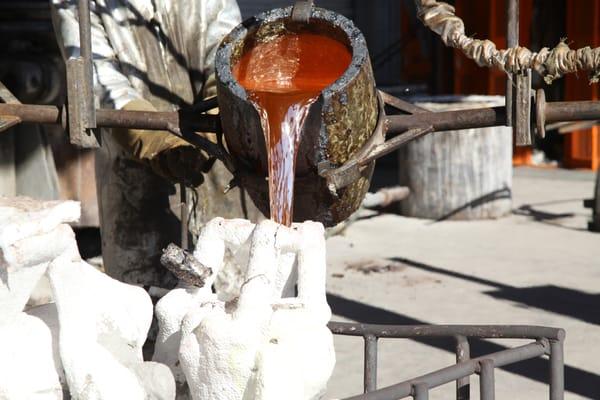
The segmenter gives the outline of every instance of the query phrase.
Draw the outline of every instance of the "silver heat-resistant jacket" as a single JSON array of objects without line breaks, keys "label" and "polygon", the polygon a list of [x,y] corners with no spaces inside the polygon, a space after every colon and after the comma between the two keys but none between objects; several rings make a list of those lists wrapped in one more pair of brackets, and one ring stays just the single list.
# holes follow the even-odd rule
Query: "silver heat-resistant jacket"
[{"label": "silver heat-resistant jacket", "polygon": [[[102,105],[119,109],[133,99],[142,97],[153,102],[161,110],[171,109],[214,93],[214,82],[207,82],[214,72],[215,52],[222,38],[242,20],[236,0],[91,0],[92,44],[94,63],[95,88]],[[79,56],[79,28],[77,18],[76,0],[51,0],[56,33],[63,48],[65,58]]]},{"label": "silver heat-resistant jacket", "polygon": [[[239,8],[234,0],[91,0],[92,46],[96,97],[101,107],[121,109],[132,100],[142,98],[151,102],[158,111],[171,111],[191,104],[216,93],[214,81],[214,58],[219,43],[241,20]],[[96,171],[104,265],[109,275],[125,282],[167,288],[175,284],[174,278],[159,264],[161,250],[171,243],[180,243],[181,233],[179,218],[181,210],[178,188],[153,173],[148,167],[133,160],[116,142],[110,130],[102,130],[102,147],[96,153]],[[224,191],[233,176],[218,161],[205,177],[203,184],[188,193],[188,204],[193,204],[190,214],[190,233],[195,236],[203,224],[214,217],[258,219],[260,215],[247,196],[237,188],[224,195]],[[65,58],[79,56],[79,28],[77,18],[76,0],[51,0],[55,30]]]}]

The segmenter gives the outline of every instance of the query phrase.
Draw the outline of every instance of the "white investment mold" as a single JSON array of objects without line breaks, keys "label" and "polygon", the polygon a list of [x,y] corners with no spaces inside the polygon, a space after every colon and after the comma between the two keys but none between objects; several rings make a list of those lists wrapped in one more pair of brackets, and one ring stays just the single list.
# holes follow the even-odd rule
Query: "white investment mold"
[{"label": "white investment mold", "polygon": [[[326,301],[325,283],[326,273],[324,227],[320,224],[311,222],[285,227],[266,220],[256,225],[244,220],[213,219],[202,231],[194,255],[201,264],[212,272],[204,287],[181,286],[165,295],[155,307],[159,330],[152,363],[143,361],[142,348],[152,321],[152,302],[143,289],[114,280],[80,259],[72,229],[66,224],[79,218],[79,204],[74,202],[40,202],[23,198],[0,198],[0,400],[75,398],[83,400],[145,399],[168,400],[187,398],[187,394],[176,395],[176,382],[188,389],[193,400],[270,400],[281,399],[304,400],[321,399],[335,363],[332,334],[326,327],[332,313]],[[235,296],[214,294],[211,287],[232,255],[241,266],[238,283],[226,286],[239,288]],[[44,277],[49,280],[54,302],[25,311],[27,302],[37,284]]]}]

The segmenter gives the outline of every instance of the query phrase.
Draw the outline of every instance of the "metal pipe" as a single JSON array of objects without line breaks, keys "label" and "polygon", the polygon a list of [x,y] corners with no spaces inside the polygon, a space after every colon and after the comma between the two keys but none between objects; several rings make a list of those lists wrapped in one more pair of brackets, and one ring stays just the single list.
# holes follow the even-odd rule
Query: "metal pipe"
[{"label": "metal pipe", "polygon": [[578,101],[576,102],[550,102],[546,103],[545,112],[544,111],[546,124],[555,122],[570,121],[593,120],[600,119],[600,101]]},{"label": "metal pipe", "polygon": [[427,384],[425,383],[417,383],[413,385],[414,396],[413,394],[414,400],[428,400],[429,398],[429,388]]},{"label": "metal pipe", "polygon": [[480,362],[480,400],[494,400],[495,396],[495,387],[494,366],[494,362],[489,359],[485,359]]},{"label": "metal pipe", "polygon": [[86,128],[96,128],[96,111],[94,103],[93,82],[93,75],[91,33],[90,0],[78,0],[78,9],[80,44],[80,53],[83,63],[83,84],[84,92],[85,116]]},{"label": "metal pipe", "polygon": [[25,123],[34,122],[32,123],[49,124],[61,124],[61,109],[56,106],[45,106],[21,104],[0,104],[0,115],[15,116],[21,119]]},{"label": "metal pipe", "polygon": [[550,400],[564,400],[564,357],[563,340],[552,340],[550,343]]},{"label": "metal pipe", "polygon": [[[170,130],[181,127],[203,132],[220,132],[220,120],[218,115],[201,115],[193,110],[181,110],[177,112],[156,112],[97,109],[97,127],[114,128],[125,128],[155,130]],[[63,109],[55,106],[0,104],[0,115],[15,116],[20,118],[24,123],[57,124],[63,124]]]},{"label": "metal pipe", "polygon": [[440,113],[425,113],[409,115],[399,115],[387,117],[388,133],[401,133],[416,127],[425,127],[432,126],[434,131],[441,131],[467,129],[506,125],[506,107],[494,107],[492,108],[486,108],[467,110],[439,112]]},{"label": "metal pipe", "polygon": [[328,326],[334,334],[338,334],[352,336],[365,336],[370,334],[380,338],[403,338],[426,337],[451,337],[462,336],[470,338],[496,338],[519,339],[533,339],[546,338],[552,340],[561,340],[564,336],[564,330],[553,328],[534,326],[512,325],[505,326],[491,325],[403,325],[373,325],[338,322],[330,322]]},{"label": "metal pipe", "polygon": [[384,388],[368,394],[348,398],[345,400],[394,400],[404,398],[412,395],[415,384],[426,384],[431,389],[456,380],[462,377],[471,375],[479,371],[480,367],[480,362],[485,359],[490,359],[495,367],[501,367],[505,365],[541,356],[547,351],[548,344],[546,340],[543,340],[533,343],[510,349],[505,350],[441,369],[414,379]]},{"label": "metal pipe", "polygon": [[[506,7],[507,29],[507,47],[510,48],[518,46],[519,42],[519,0],[506,0]],[[513,73],[512,78],[508,78],[506,84],[506,101],[507,117],[506,126],[513,126],[512,115],[513,117],[514,103],[514,84],[515,76]]]},{"label": "metal pipe", "polygon": [[377,386],[377,365],[378,351],[377,347],[378,338],[373,335],[366,335],[364,338],[364,393],[375,391]]},{"label": "metal pipe", "polygon": [[[463,336],[456,336],[456,362],[461,363],[470,360],[470,346],[467,337]],[[461,378],[456,381],[456,400],[470,400],[470,376],[465,377]]]}]

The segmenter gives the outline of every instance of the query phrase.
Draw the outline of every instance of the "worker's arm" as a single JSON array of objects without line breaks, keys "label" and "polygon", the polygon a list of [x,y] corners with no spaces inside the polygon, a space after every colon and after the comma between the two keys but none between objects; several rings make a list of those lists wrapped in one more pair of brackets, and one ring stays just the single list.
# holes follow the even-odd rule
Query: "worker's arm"
[{"label": "worker's arm", "polygon": [[[91,1],[91,30],[94,76],[96,94],[100,99],[102,104],[120,109],[133,100],[142,98],[141,94],[134,89],[129,80],[120,70],[118,59],[110,43],[100,18],[97,13],[95,1]],[[53,22],[58,41],[65,59],[73,58],[80,56],[79,26],[76,0],[51,0]]]},{"label": "worker's arm", "polygon": [[217,50],[223,38],[233,30],[241,21],[241,15],[236,0],[220,0],[211,2],[215,5],[206,8],[207,13],[204,17],[207,22],[207,26],[206,33],[202,36],[204,53],[201,63],[201,69],[205,77],[205,81],[202,92],[204,98],[210,97],[216,95],[216,82],[214,70],[215,66],[215,58]]},{"label": "worker's arm", "polygon": [[[113,129],[112,133],[115,140],[129,156],[151,167],[154,172],[168,180],[194,186],[201,184],[203,180],[202,172],[206,172],[212,164],[203,152],[181,139],[167,132],[136,129]],[[142,96],[133,86],[127,77],[121,72],[118,58],[110,43],[98,12],[96,2],[91,0],[91,26],[95,93],[101,100],[101,104],[118,109],[133,111],[156,111],[153,105]],[[59,44],[66,60],[80,55],[79,26],[76,0],[51,0],[53,20]]]}]

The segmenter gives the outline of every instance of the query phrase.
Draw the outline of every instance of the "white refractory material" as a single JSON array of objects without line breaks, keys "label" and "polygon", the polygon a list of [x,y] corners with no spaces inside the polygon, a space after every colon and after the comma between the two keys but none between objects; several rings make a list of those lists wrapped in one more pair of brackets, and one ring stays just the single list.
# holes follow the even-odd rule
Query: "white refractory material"
[{"label": "white refractory material", "polygon": [[[12,199],[0,198],[0,400],[45,399],[63,399],[63,390],[78,400],[148,399],[171,400],[175,399],[175,386],[173,376],[167,366],[142,360],[142,349],[152,318],[152,304],[150,298],[143,289],[116,281],[81,260],[73,232],[65,223],[75,221],[79,216],[79,204],[74,202],[42,202],[21,198]],[[48,277],[55,303],[32,309],[25,315],[23,308],[41,277]]]},{"label": "white refractory material", "polygon": [[[269,400],[282,399],[303,400],[320,399],[324,393],[335,363],[332,333],[326,328],[332,312],[327,304],[325,287],[326,267],[324,229],[321,224],[308,222],[288,228],[269,221],[254,225],[246,221],[215,219],[208,224],[201,234],[194,256],[205,266],[211,268],[215,277],[222,267],[226,250],[235,253],[247,243],[250,247],[246,273],[237,301],[226,304],[216,299],[210,292],[210,282],[202,289],[176,289],[163,298],[156,307],[159,318],[161,345],[157,344],[157,355],[164,355],[177,348],[179,342],[179,360],[193,399],[230,400]],[[292,285],[286,283],[294,270],[293,266],[297,267],[298,297],[284,298],[284,294]],[[177,362],[170,358],[169,365],[173,366]]]}]

